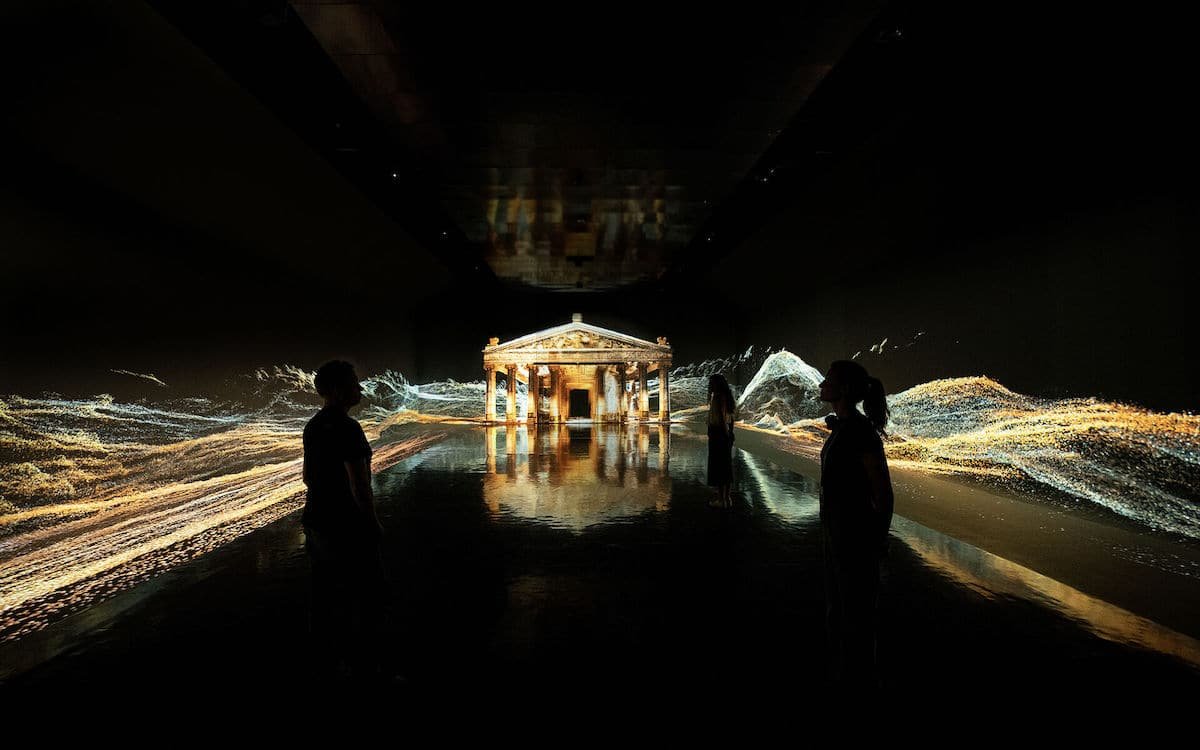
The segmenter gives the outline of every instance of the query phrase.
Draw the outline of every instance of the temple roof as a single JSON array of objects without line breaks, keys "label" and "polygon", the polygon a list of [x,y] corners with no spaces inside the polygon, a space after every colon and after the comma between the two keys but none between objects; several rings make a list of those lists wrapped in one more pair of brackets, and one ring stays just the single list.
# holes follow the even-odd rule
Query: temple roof
[{"label": "temple roof", "polygon": [[483,349],[487,359],[506,352],[557,351],[570,352],[616,350],[626,353],[632,350],[639,350],[657,358],[666,359],[671,358],[671,347],[664,337],[657,343],[582,322],[581,316],[575,315],[571,322],[516,338],[502,343],[495,340]]}]

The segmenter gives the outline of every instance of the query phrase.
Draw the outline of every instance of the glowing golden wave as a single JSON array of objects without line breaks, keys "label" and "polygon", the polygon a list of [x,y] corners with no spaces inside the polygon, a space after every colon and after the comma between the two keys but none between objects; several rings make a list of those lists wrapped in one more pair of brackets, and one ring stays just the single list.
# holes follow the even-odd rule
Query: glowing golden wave
[{"label": "glowing golden wave", "polygon": [[[100,479],[100,485],[122,476],[137,477],[120,488],[107,488],[81,501],[32,508],[0,516],[0,527],[34,519],[44,522],[39,527],[0,539],[0,640],[11,639],[43,627],[58,617],[211,550],[300,508],[303,495],[298,434],[290,431],[247,425],[220,434],[159,446],[120,446],[130,463]],[[372,464],[379,471],[443,437],[435,432],[377,447]],[[378,438],[378,426],[366,425],[368,437]],[[223,467],[227,471],[212,477],[214,467]]]},{"label": "glowing golden wave", "polygon": [[[1200,521],[1195,510],[1200,499],[1195,488],[1200,485],[1200,415],[1154,412],[1134,406],[1091,399],[1037,399],[1014,393],[986,377],[939,380],[917,386],[888,399],[893,414],[885,447],[890,465],[935,474],[954,474],[1048,489],[1104,507],[1157,528],[1193,536],[1200,536]],[[783,431],[760,430],[788,437],[785,448],[816,461],[829,431],[822,418],[796,421]],[[739,424],[742,429],[760,429],[747,424]]]}]

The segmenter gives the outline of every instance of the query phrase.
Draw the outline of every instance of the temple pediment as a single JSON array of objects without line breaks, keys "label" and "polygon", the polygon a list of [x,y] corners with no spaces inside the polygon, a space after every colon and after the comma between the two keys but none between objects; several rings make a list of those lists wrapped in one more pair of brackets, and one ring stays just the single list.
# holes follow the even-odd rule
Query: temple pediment
[{"label": "temple pediment", "polygon": [[578,321],[573,321],[567,324],[517,338],[507,342],[490,343],[484,350],[485,355],[497,356],[503,354],[550,352],[595,351],[613,350],[642,352],[657,358],[671,358],[671,348],[664,337],[656,343]]}]

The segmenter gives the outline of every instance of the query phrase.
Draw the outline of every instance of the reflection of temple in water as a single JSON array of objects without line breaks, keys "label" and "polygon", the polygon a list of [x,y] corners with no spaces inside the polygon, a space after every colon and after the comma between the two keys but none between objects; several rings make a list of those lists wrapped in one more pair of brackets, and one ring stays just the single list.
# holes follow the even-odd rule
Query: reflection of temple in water
[{"label": "reflection of temple in water", "polygon": [[[489,422],[559,423],[573,419],[590,422],[648,422],[655,412],[660,423],[670,420],[669,372],[672,360],[672,350],[664,336],[654,343],[621,333],[583,323],[581,315],[575,314],[571,323],[530,334],[502,343],[493,337],[483,351],[486,388],[484,419]],[[496,381],[498,371],[505,374],[507,390],[503,420],[497,420]],[[528,385],[524,413],[519,408],[517,385],[522,381]]]},{"label": "reflection of temple in water", "polygon": [[670,436],[668,425],[558,425],[494,426],[485,428],[486,470],[484,481],[484,499],[492,514],[506,513],[576,529],[622,517],[632,517],[648,511],[664,511],[669,505],[672,484],[669,476]]}]

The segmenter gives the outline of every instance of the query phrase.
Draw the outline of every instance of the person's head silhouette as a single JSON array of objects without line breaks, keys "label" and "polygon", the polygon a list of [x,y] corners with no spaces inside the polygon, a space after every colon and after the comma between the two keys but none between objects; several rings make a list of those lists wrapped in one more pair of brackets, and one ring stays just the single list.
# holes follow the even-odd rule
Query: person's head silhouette
[{"label": "person's head silhouette", "polygon": [[717,373],[710,376],[708,382],[708,390],[710,394],[715,393],[723,393],[730,390],[728,382],[724,375]]},{"label": "person's head silhouette", "polygon": [[326,363],[317,370],[314,380],[314,384],[318,394],[322,396],[327,407],[338,408],[347,410],[360,402],[363,391],[352,363],[340,360],[334,360]]},{"label": "person's head silhouette", "polygon": [[710,376],[708,383],[708,391],[711,408],[726,413],[733,413],[735,403],[730,385],[724,375],[718,373]]},{"label": "person's head silhouette", "polygon": [[866,369],[859,363],[849,360],[840,360],[832,363],[820,385],[820,398],[833,406],[838,416],[849,416],[856,411],[855,407],[859,402],[863,402],[863,411],[877,431],[882,432],[888,421],[889,412],[886,400],[886,392],[880,380],[869,375]]}]

